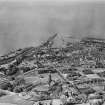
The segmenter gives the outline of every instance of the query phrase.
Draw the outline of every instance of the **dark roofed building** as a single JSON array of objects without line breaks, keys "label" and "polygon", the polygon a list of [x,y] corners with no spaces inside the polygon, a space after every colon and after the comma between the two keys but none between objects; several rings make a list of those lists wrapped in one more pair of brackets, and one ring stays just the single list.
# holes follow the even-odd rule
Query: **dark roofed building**
[{"label": "dark roofed building", "polygon": [[84,43],[91,43],[89,44],[93,43],[96,43],[105,44],[105,39],[97,38],[90,37],[86,37],[82,39],[81,42]]}]

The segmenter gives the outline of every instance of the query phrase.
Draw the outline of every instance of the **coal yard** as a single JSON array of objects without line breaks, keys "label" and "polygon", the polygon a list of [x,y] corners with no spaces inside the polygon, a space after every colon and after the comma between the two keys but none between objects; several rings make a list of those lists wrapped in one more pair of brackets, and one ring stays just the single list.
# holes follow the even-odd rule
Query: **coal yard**
[{"label": "coal yard", "polygon": [[80,41],[72,42],[74,43],[69,42],[65,43],[62,47],[54,47],[55,40],[58,36],[58,34],[55,34],[50,37],[42,44],[36,47],[34,47],[34,46],[16,50],[0,57],[0,105],[5,105],[2,103],[12,103],[14,105],[105,105],[105,40],[103,39],[96,38],[90,37],[83,37]]}]

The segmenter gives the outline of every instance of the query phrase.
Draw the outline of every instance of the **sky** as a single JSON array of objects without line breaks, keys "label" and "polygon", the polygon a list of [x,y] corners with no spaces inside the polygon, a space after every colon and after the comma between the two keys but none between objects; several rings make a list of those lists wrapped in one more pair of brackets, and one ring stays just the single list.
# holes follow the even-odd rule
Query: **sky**
[{"label": "sky", "polygon": [[75,2],[79,1],[80,3],[80,1],[84,2],[88,2],[89,1],[89,2],[93,1],[97,2],[95,1],[103,1],[105,0],[0,0],[1,1],[17,1],[24,2],[22,1],[27,2],[39,1],[43,2],[41,1],[53,1],[60,2],[64,2],[68,1],[67,2],[69,1],[72,2],[70,1]]},{"label": "sky", "polygon": [[[76,0],[54,0],[51,2],[46,1],[48,0],[38,0],[38,3],[37,0],[10,0],[0,0],[0,49],[0,55],[1,55],[8,52],[13,49],[16,49],[31,46],[36,46],[45,41],[48,37],[54,35],[52,34],[58,33],[60,37],[61,36],[65,37],[67,35],[71,35],[79,38],[82,37],[92,35],[92,36],[105,38],[105,1],[103,0],[102,1],[98,0],[87,0]],[[56,44],[60,44],[58,40]]]}]

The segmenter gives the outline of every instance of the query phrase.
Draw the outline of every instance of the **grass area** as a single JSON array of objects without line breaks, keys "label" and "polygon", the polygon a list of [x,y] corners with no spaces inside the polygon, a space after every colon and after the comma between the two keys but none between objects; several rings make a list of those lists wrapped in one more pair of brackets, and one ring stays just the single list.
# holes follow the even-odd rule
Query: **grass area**
[{"label": "grass area", "polygon": [[31,101],[25,100],[21,98],[17,95],[8,96],[10,95],[3,97],[0,98],[0,103],[9,103],[19,105],[32,105],[33,102]]}]

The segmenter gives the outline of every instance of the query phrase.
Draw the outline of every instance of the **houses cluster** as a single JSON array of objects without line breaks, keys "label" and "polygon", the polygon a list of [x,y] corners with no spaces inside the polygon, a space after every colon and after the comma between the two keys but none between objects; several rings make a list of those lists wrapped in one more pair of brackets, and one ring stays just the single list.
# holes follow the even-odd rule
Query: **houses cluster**
[{"label": "houses cluster", "polygon": [[[104,55],[105,49],[105,41],[104,39],[92,38],[87,37],[80,40],[80,41],[73,43],[67,44],[63,47],[57,48],[59,47],[53,47],[54,40],[57,36],[58,35],[53,35],[55,36],[50,37],[46,42],[41,45],[37,47],[30,47],[22,49],[17,50],[1,57],[0,60],[0,72],[2,75],[2,77],[0,81],[1,89],[7,90],[12,92],[21,94],[22,93],[27,93],[34,97],[35,98],[31,98],[35,101],[44,101],[48,100],[59,99],[61,102],[62,98],[61,99],[60,94],[63,98],[63,105],[70,103],[76,104],[80,104],[84,103],[84,105],[89,102],[89,97],[91,94],[95,94],[100,91],[104,94],[105,94],[105,53]],[[99,99],[105,100],[103,96]],[[7,86],[8,84],[8,88],[6,88]],[[4,80],[4,85],[3,83]],[[92,98],[95,99],[97,98]]]}]

